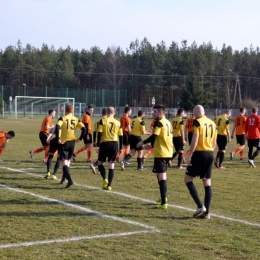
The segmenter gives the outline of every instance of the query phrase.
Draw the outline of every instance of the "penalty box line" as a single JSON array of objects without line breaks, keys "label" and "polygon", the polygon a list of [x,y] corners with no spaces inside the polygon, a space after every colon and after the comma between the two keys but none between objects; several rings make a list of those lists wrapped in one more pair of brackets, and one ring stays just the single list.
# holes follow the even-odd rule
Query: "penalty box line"
[{"label": "penalty box line", "polygon": [[[222,219],[234,222],[236,222],[251,226],[260,227],[260,224],[258,223],[250,222],[245,220],[237,219],[225,216],[212,213],[210,213],[211,216]],[[157,204],[155,201],[139,197],[135,196],[120,192],[111,191],[108,193],[114,194],[131,199],[139,201],[141,201],[149,203]],[[22,170],[15,169],[7,167],[0,167],[0,168],[7,169],[12,171],[19,172],[24,174],[31,175],[37,177],[39,177],[39,175]],[[168,207],[171,207],[181,209],[186,211],[190,211],[194,212],[194,209],[178,205],[171,204],[167,204]],[[87,185],[74,183],[74,185],[96,190],[99,188]]]}]

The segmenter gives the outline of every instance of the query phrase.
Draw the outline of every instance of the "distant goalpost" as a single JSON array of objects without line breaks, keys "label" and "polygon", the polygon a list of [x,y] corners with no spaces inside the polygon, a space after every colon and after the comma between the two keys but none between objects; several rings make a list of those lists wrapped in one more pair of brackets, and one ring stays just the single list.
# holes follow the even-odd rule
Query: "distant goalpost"
[{"label": "distant goalpost", "polygon": [[22,117],[32,117],[30,118],[38,117],[49,114],[48,113],[49,109],[53,108],[56,112],[57,116],[64,115],[65,115],[65,108],[68,103],[72,104],[75,110],[75,99],[73,98],[68,98],[62,97],[64,98],[50,97],[44,97],[22,96],[15,96],[14,102],[15,108],[15,118]]}]

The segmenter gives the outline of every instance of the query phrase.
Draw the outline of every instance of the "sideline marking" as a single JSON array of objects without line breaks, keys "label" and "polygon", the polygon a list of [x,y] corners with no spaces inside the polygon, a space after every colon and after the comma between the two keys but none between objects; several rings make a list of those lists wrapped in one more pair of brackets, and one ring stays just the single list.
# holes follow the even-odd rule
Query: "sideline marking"
[{"label": "sideline marking", "polygon": [[[255,223],[244,220],[237,219],[221,215],[213,214],[215,213],[210,213],[210,215],[218,218],[235,222],[241,223],[246,225],[260,227],[260,225],[259,223]],[[106,194],[114,194],[125,197],[130,199],[137,200],[149,203],[156,204],[157,204],[155,201],[127,194],[121,192],[109,191],[110,192]],[[37,174],[32,173],[22,170],[15,169],[7,167],[0,167],[0,168],[5,169],[7,169],[11,171],[19,172],[25,174],[31,175],[39,178],[42,177]],[[194,209],[189,208],[182,206],[171,204],[167,204],[168,207],[171,207],[181,209],[188,211],[194,211]],[[99,188],[87,185],[80,184],[74,183],[74,185],[83,187],[95,190],[99,190],[102,192],[106,192],[108,191],[104,191]]]}]

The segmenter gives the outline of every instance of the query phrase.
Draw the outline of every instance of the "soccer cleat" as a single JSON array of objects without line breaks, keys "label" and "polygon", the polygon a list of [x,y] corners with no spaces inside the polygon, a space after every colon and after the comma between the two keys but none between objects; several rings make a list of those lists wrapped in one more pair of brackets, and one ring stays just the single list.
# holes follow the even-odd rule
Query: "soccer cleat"
[{"label": "soccer cleat", "polygon": [[240,158],[241,161],[244,161],[246,159],[244,158]]},{"label": "soccer cleat", "polygon": [[92,160],[88,160],[85,162],[89,163],[92,163]]},{"label": "soccer cleat", "polygon": [[210,219],[210,214],[208,213],[204,213],[200,215],[199,218],[204,219]]},{"label": "soccer cleat", "polygon": [[109,180],[105,179],[104,178],[102,188],[105,189],[109,188],[108,187],[108,181]]},{"label": "soccer cleat", "polygon": [[255,168],[257,166],[254,165],[254,161],[252,160],[248,160],[249,166],[251,168]]},{"label": "soccer cleat", "polygon": [[232,160],[234,156],[234,155],[231,151],[230,153],[230,160]]},{"label": "soccer cleat", "polygon": [[219,169],[225,169],[227,168],[222,165],[219,165]]},{"label": "soccer cleat", "polygon": [[93,174],[96,174],[96,170],[94,165],[92,164],[91,163],[90,167],[92,171]]},{"label": "soccer cleat", "polygon": [[107,190],[111,191],[112,190],[111,186],[107,186]]},{"label": "soccer cleat", "polygon": [[56,174],[55,176],[53,173],[52,178],[53,180],[57,180]]},{"label": "soccer cleat", "polygon": [[141,167],[137,168],[137,170],[142,170],[140,171],[146,170],[142,165]]},{"label": "soccer cleat", "polygon": [[73,182],[68,182],[65,188],[69,188],[72,184],[73,186]]},{"label": "soccer cleat", "polygon": [[126,160],[125,164],[130,165],[131,163],[127,161]]},{"label": "soccer cleat", "polygon": [[197,217],[206,212],[206,210],[205,206],[201,206],[203,207],[197,209],[195,213],[194,212],[193,217]]},{"label": "soccer cleat", "polygon": [[[156,202],[161,203],[162,199],[160,198],[159,197],[156,201]],[[165,199],[166,203],[167,201],[167,196]]]},{"label": "soccer cleat", "polygon": [[120,159],[118,155],[116,155],[116,157],[115,161],[118,163],[120,163]]},{"label": "soccer cleat", "polygon": [[121,171],[124,171],[125,170],[124,161],[121,161],[120,163]]},{"label": "soccer cleat", "polygon": [[163,205],[160,204],[156,206],[158,207],[156,208],[161,209],[167,209],[167,204],[163,204]]},{"label": "soccer cleat", "polygon": [[216,159],[214,162],[215,167],[218,168],[219,168],[218,161]]},{"label": "soccer cleat", "polygon": [[48,172],[45,176],[46,179],[49,179],[50,177],[50,172]]},{"label": "soccer cleat", "polygon": [[72,157],[72,158],[75,163],[76,159],[76,156],[73,152]]},{"label": "soccer cleat", "polygon": [[179,170],[185,170],[187,168],[180,166],[176,168]]},{"label": "soccer cleat", "polygon": [[30,156],[33,161],[34,159],[34,155],[33,151],[28,152],[30,153]]}]

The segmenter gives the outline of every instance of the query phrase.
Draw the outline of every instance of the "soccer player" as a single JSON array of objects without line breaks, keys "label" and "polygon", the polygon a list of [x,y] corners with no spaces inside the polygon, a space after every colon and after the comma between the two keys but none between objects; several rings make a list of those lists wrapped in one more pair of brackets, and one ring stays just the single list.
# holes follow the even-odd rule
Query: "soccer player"
[{"label": "soccer player", "polygon": [[[102,188],[106,190],[111,190],[111,187],[114,176],[114,164],[118,150],[118,138],[119,140],[119,147],[121,151],[122,145],[123,134],[120,122],[114,118],[115,113],[115,109],[112,107],[107,107],[107,118],[102,118],[99,123],[98,138],[97,144],[98,160],[98,168],[101,176],[103,180]],[[106,173],[104,164],[108,158],[108,167],[109,171],[108,176],[108,180],[106,177]]]},{"label": "soccer player", "polygon": [[143,166],[142,165],[143,147],[138,148],[136,147],[137,143],[141,142],[142,140],[141,135],[147,134],[151,132],[145,131],[145,123],[143,120],[144,115],[145,117],[145,112],[141,110],[138,113],[137,117],[133,119],[131,126],[131,132],[130,137],[129,139],[131,152],[125,156],[125,158],[120,163],[122,172],[125,168],[125,164],[129,161],[131,157],[135,155],[135,154],[137,150],[137,162],[138,166],[137,170],[144,170]]},{"label": "soccer player", "polygon": [[10,140],[11,139],[14,137],[15,137],[15,135],[14,131],[1,131],[0,134],[0,156],[4,151],[5,149],[7,144]]},{"label": "soccer player", "polygon": [[40,130],[39,137],[41,141],[42,145],[43,146],[35,150],[33,150],[29,152],[32,160],[33,158],[34,160],[34,155],[43,151],[45,151],[45,158],[47,158],[48,153],[49,149],[49,145],[47,141],[47,139],[50,129],[52,129],[54,126],[52,122],[52,120],[55,116],[56,112],[54,109],[50,109],[48,112],[48,116],[43,120]]},{"label": "soccer player", "polygon": [[169,167],[171,167],[171,162],[178,154],[178,160],[177,169],[185,169],[185,168],[181,166],[181,164],[183,160],[183,156],[184,146],[186,142],[185,140],[184,129],[184,122],[182,118],[184,114],[184,109],[180,108],[177,112],[177,116],[175,118],[174,117],[172,122],[173,136],[173,144],[175,148],[175,151],[172,156],[172,160],[169,161]]},{"label": "soccer player", "polygon": [[[193,130],[192,140],[190,148],[190,152],[188,158],[188,165],[185,176],[184,181],[189,191],[191,196],[197,205],[197,209],[193,216],[194,217],[201,217],[206,219],[210,219],[210,207],[212,195],[211,183],[212,167],[214,156],[213,152],[216,145],[216,138],[217,134],[216,127],[215,123],[210,119],[205,116],[204,108],[200,105],[196,105],[193,110],[193,113],[196,118],[193,123],[194,131]],[[193,182],[193,179],[198,176],[202,179],[205,191],[204,206],[202,203],[198,194],[198,192]]]},{"label": "soccer player", "polygon": [[231,139],[235,138],[234,137],[234,133],[236,132],[236,136],[237,142],[239,145],[239,147],[232,152],[230,152],[230,160],[232,160],[235,154],[240,153],[240,160],[244,160],[244,156],[245,138],[245,126],[247,118],[245,117],[246,109],[245,107],[241,107],[240,110],[240,115],[234,118],[234,123],[233,128],[231,134]]},{"label": "soccer player", "polygon": [[[100,119],[101,120],[107,117],[107,108],[103,108],[102,111],[102,117],[95,122],[93,132],[93,146],[96,147],[97,145],[97,138],[99,126]],[[90,167],[93,173],[93,174],[97,174],[96,169],[95,169],[98,165],[98,160],[97,160],[92,164],[90,164]]]},{"label": "soccer player", "polygon": [[[185,124],[184,132],[185,138],[186,143],[188,140],[189,145],[191,145],[192,136],[193,132],[193,122],[195,118],[193,115],[189,118],[188,118]],[[191,150],[187,150],[187,151],[183,156],[183,160],[185,163],[185,158],[189,155],[190,151]]]},{"label": "soccer player", "polygon": [[[65,116],[60,117],[56,125],[55,132],[59,145],[60,143],[59,149],[59,153],[60,159],[62,163],[63,169],[63,175],[68,181],[68,182],[65,188],[69,188],[73,183],[69,171],[70,160],[72,156],[74,149],[75,145],[75,141],[83,140],[82,139],[85,134],[86,130],[84,125],[79,119],[74,116],[73,117],[74,109],[73,105],[69,104],[67,104],[65,110]],[[75,133],[75,132],[77,128],[81,129],[81,133],[80,137],[76,140]]]},{"label": "soccer player", "polygon": [[124,114],[125,115],[121,116],[120,121],[122,127],[123,133],[123,147],[122,152],[117,154],[116,161],[119,162],[120,162],[119,157],[120,159],[121,154],[124,153],[124,157],[128,154],[129,154],[130,147],[129,142],[129,138],[131,131],[131,121],[130,116],[132,111],[130,107],[126,106],[124,110]]},{"label": "soccer player", "polygon": [[77,155],[87,149],[87,162],[92,162],[91,158],[92,152],[92,132],[91,128],[92,126],[91,121],[91,117],[93,113],[94,109],[92,106],[88,106],[87,110],[85,114],[82,118],[82,122],[85,126],[86,130],[86,133],[83,139],[85,145],[73,153],[73,160],[75,161]]},{"label": "soccer player", "polygon": [[[247,117],[247,119],[245,127],[246,135],[247,135],[248,145],[249,150],[248,151],[248,159],[249,167],[256,167],[254,163],[254,161],[255,157],[259,154],[260,148],[259,137],[260,139],[260,117],[256,114],[258,114],[258,109],[259,108],[255,107],[253,108],[252,109],[252,113],[251,115]],[[257,149],[252,156],[253,151],[253,147],[257,147]]]},{"label": "soccer player", "polygon": [[232,112],[231,110],[227,110],[225,114],[220,115],[215,118],[214,121],[217,127],[217,140],[218,150],[217,154],[216,159],[214,162],[214,164],[217,168],[221,169],[225,169],[226,168],[222,165],[227,146],[227,143],[229,143],[231,139],[229,127],[230,126],[229,121],[229,117],[231,116]]},{"label": "soccer player", "polygon": [[139,149],[145,144],[151,143],[143,147],[146,149],[154,148],[154,164],[152,172],[157,175],[158,183],[160,188],[161,204],[156,207],[162,209],[167,209],[167,180],[166,182],[167,177],[166,173],[169,160],[171,160],[173,152],[172,133],[172,128],[171,124],[165,117],[165,107],[162,105],[154,105],[154,109],[153,116],[156,121],[154,125],[153,133],[150,137],[145,140],[138,143],[137,146]]}]

